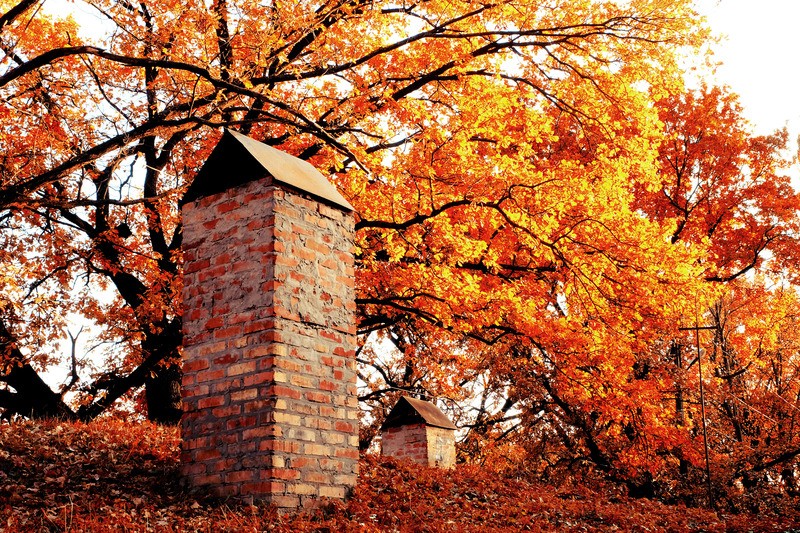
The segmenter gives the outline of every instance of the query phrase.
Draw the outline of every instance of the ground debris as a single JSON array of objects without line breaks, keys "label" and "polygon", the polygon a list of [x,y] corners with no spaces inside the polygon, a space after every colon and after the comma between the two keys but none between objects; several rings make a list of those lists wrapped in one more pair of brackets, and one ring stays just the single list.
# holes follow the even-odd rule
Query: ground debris
[{"label": "ground debris", "polygon": [[665,505],[655,501],[629,498],[615,491],[568,482],[556,487],[527,479],[523,472],[510,475],[473,465],[460,465],[451,471],[422,467],[371,456],[362,457],[359,484],[348,502],[332,502],[312,512],[284,515],[265,505],[241,505],[234,502],[200,498],[187,492],[178,474],[179,440],[177,429],[108,419],[87,424],[60,422],[20,422],[0,424],[0,532],[53,531],[92,531],[175,532],[192,531],[247,532],[346,531],[481,531],[640,531],[645,532],[690,531],[724,532],[733,531],[790,531],[800,523],[800,515],[724,515],[708,510]]}]

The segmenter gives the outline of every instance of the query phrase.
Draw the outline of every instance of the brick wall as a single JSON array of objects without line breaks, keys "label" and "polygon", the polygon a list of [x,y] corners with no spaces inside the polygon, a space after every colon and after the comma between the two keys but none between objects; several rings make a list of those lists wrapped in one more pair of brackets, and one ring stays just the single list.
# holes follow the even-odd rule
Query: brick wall
[{"label": "brick wall", "polygon": [[455,435],[453,430],[431,426],[427,426],[428,452],[428,464],[445,468],[454,467],[456,458],[455,451]]},{"label": "brick wall", "polygon": [[388,428],[381,433],[381,447],[383,455],[427,465],[449,468],[455,465],[455,439],[453,430],[436,427],[421,423]]},{"label": "brick wall", "polygon": [[310,199],[266,178],[190,202],[183,207],[184,270],[184,399],[182,471],[194,486],[206,487],[219,496],[263,499],[282,507],[296,507],[321,497],[343,498],[356,481],[358,454],[358,407],[355,389],[354,279],[352,249],[353,215]]},{"label": "brick wall", "polygon": [[381,435],[381,444],[382,454],[399,459],[408,460],[422,464],[428,464],[428,457],[427,426],[421,423],[388,428],[383,431]]}]

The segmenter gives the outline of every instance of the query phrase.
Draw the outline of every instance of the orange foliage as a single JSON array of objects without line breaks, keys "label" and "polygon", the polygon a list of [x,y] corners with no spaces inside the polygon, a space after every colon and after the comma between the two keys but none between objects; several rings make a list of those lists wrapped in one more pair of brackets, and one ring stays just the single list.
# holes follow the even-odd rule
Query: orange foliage
[{"label": "orange foliage", "polygon": [[[799,201],[786,172],[786,134],[752,136],[733,96],[717,88],[685,91],[679,58],[702,49],[708,35],[688,0],[570,1],[334,1],[271,3],[237,0],[191,3],[101,0],[91,4],[101,22],[91,28],[23,1],[2,3],[0,19],[0,117],[5,127],[0,135],[0,356],[0,407],[7,416],[94,418],[143,384],[151,418],[172,423],[181,414],[173,398],[158,396],[159,380],[179,380],[181,275],[179,199],[225,127],[234,128],[309,160],[328,175],[357,209],[355,250],[362,400],[374,419],[362,439],[365,447],[397,394],[408,392],[439,398],[462,429],[462,458],[509,466],[521,462],[545,476],[586,465],[655,494],[691,488],[702,475],[705,454],[699,408],[700,367],[703,363],[713,489],[722,494],[731,483],[777,486],[791,495],[797,454],[794,316]],[[53,347],[72,313],[96,326],[108,352],[63,362],[74,371],[66,386],[52,391],[37,374],[59,355]]]}]

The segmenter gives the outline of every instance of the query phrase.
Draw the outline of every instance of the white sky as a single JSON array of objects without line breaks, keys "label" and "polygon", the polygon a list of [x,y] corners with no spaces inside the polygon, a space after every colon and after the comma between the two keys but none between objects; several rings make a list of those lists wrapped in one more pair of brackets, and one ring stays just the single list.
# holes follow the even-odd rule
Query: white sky
[{"label": "white sky", "polygon": [[797,61],[800,50],[800,0],[697,0],[697,5],[701,13],[705,14],[713,30],[728,37],[716,48],[718,59],[724,63],[717,70],[718,81],[730,86],[740,96],[745,115],[753,124],[757,133],[765,134],[786,126],[796,135],[800,130],[800,66]]}]

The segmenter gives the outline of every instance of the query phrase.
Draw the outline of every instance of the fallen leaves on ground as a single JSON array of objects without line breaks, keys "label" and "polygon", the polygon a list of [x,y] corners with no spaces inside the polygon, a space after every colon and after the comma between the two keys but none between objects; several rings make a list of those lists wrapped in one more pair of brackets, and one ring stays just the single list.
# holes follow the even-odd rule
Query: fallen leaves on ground
[{"label": "fallen leaves on ground", "polygon": [[87,424],[55,422],[18,422],[0,425],[0,531],[93,531],[178,532],[189,531],[310,531],[327,532],[350,531],[587,531],[677,532],[686,531],[788,531],[799,522],[800,516],[727,515],[704,509],[670,506],[644,499],[630,499],[621,490],[593,488],[574,482],[553,486],[534,481],[519,475],[499,474],[475,465],[462,465],[451,471],[420,467],[372,456],[362,459],[359,482],[350,501],[328,503],[318,509],[292,515],[281,514],[269,506],[201,498],[185,489],[178,474],[179,437],[177,429],[108,419]]}]

